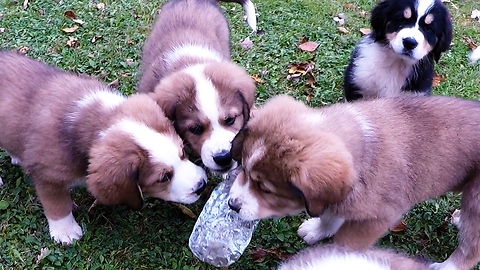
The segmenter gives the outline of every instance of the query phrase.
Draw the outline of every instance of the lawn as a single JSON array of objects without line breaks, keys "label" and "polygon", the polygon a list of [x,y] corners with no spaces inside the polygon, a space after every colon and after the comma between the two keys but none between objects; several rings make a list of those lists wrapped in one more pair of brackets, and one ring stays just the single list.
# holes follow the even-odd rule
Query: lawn
[{"label": "lawn", "polygon": [[[121,206],[113,207],[99,206],[93,211],[87,212],[94,199],[82,188],[74,189],[73,196],[78,206],[74,215],[86,233],[81,240],[70,246],[56,245],[49,237],[46,221],[30,180],[19,167],[10,164],[10,158],[0,151],[0,174],[5,184],[0,189],[0,269],[215,269],[196,259],[188,249],[188,238],[195,221],[174,204],[149,198],[141,211],[135,212]],[[342,74],[354,45],[361,35],[358,29],[368,27],[368,12],[376,2],[365,0],[341,1],[311,0],[257,0],[258,20],[262,33],[254,35],[243,21],[243,10],[238,4],[221,3],[231,24],[232,59],[257,79],[257,103],[261,104],[271,96],[282,93],[290,94],[312,106],[322,106],[342,101]],[[24,8],[24,1],[0,0],[0,48],[22,50],[28,56],[67,70],[96,76],[106,83],[110,83],[126,94],[133,93],[137,79],[140,51],[162,1],[130,0],[42,0],[30,1]],[[418,205],[405,216],[406,229],[388,234],[379,241],[380,245],[436,260],[444,260],[456,246],[456,229],[449,222],[450,215],[459,205],[458,197],[450,195]],[[451,50],[442,57],[435,69],[443,80],[434,89],[434,94],[454,96],[478,100],[480,92],[480,64],[472,65],[468,62],[467,55],[470,49],[463,39],[468,38],[480,44],[480,23],[469,17],[473,9],[480,9],[478,1],[470,0],[455,1],[446,4],[451,12],[454,25],[454,38]],[[296,233],[297,227],[306,216],[300,216],[261,221],[246,252],[230,269],[274,269],[280,259],[305,247]],[[290,66],[306,61],[315,66],[311,73],[292,80],[288,79]],[[297,47],[302,40],[309,40],[320,44],[314,52],[303,52]],[[345,31],[339,31],[333,18],[343,12],[346,17]],[[186,206],[195,214],[199,214],[206,199],[206,194],[197,204]],[[240,43],[249,36],[254,45],[246,50]],[[71,10],[83,24],[77,23],[64,14]],[[218,183],[218,179],[211,178],[210,187]]]}]

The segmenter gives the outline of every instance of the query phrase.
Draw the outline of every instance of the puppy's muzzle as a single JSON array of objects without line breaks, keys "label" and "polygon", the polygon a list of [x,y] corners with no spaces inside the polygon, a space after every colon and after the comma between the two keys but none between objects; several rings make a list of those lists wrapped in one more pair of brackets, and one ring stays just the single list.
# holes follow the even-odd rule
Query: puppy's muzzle
[{"label": "puppy's muzzle", "polygon": [[418,45],[418,42],[413,38],[407,37],[402,40],[403,45],[406,50],[411,50],[415,49]]},{"label": "puppy's muzzle", "polygon": [[238,203],[237,200],[233,199],[229,199],[228,201],[228,205],[230,208],[232,210],[238,213],[239,213],[239,212],[241,208]]},{"label": "puppy's muzzle", "polygon": [[197,189],[193,192],[196,193],[198,195],[200,195],[206,188],[207,187],[206,182],[205,180],[202,180],[198,185]]},{"label": "puppy's muzzle", "polygon": [[226,150],[222,150],[222,151],[213,155],[213,159],[216,164],[222,168],[231,166],[232,161],[232,157],[230,151]]}]

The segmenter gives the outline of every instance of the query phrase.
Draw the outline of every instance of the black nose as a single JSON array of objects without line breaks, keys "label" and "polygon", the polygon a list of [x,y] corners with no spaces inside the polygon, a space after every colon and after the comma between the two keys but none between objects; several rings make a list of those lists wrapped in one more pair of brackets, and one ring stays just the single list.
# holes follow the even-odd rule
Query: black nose
[{"label": "black nose", "polygon": [[237,205],[236,206],[235,202],[231,199],[228,200],[228,205],[230,208],[231,209],[236,212],[238,213],[239,212],[241,208]]},{"label": "black nose", "polygon": [[222,152],[217,153],[213,156],[213,160],[214,160],[216,164],[222,167],[225,167],[230,165],[232,161],[232,157],[230,151],[224,150],[220,151]]},{"label": "black nose", "polygon": [[197,189],[195,191],[196,194],[199,195],[205,190],[207,185],[206,186],[206,181],[204,180],[202,180],[198,185]]},{"label": "black nose", "polygon": [[415,39],[411,38],[404,38],[403,41],[403,45],[406,49],[411,50],[417,47],[418,43]]}]

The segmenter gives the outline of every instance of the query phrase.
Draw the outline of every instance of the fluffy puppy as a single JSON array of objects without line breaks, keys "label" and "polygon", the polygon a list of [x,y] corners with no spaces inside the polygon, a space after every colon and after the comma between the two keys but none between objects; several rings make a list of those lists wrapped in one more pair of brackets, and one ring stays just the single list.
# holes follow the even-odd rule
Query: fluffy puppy
[{"label": "fluffy puppy", "polygon": [[402,254],[388,250],[372,249],[362,252],[346,248],[333,245],[320,245],[304,249],[279,265],[278,270],[347,270],[358,269],[381,270],[429,270],[428,266],[424,263],[408,257]]},{"label": "fluffy puppy", "polygon": [[[225,17],[216,0],[173,0],[163,6],[143,49],[140,80],[138,86],[138,92],[144,93],[153,92],[151,95],[163,109],[167,117],[173,121],[176,130],[188,148],[193,159],[200,157],[204,165],[214,172],[226,172],[236,165],[230,154],[231,142],[238,131],[248,120],[250,110],[253,104],[255,87],[253,81],[244,69],[230,61],[230,51],[229,28]],[[253,6],[249,0],[237,0],[248,7]],[[248,11],[246,16],[252,16]]]},{"label": "fluffy puppy", "polygon": [[72,215],[72,202],[68,188],[86,181],[87,188],[99,202],[107,205],[124,204],[133,209],[141,209],[143,202],[142,194],[166,200],[187,203],[195,202],[206,185],[206,174],[202,169],[189,161],[184,154],[182,141],[155,101],[147,95],[137,94],[127,98],[115,90],[90,77],[74,75],[12,52],[0,52],[0,146],[12,156],[32,178],[49,224],[50,235],[55,241],[68,244],[81,237],[82,231]]},{"label": "fluffy puppy", "polygon": [[462,191],[462,198],[459,234],[459,247],[444,263],[434,265],[434,269],[446,269],[465,270],[474,266],[480,259],[480,180],[480,102],[444,97],[421,97],[407,96],[333,105],[318,109],[310,108],[303,103],[286,96],[279,96],[272,99],[255,111],[255,115],[239,133],[233,141],[232,154],[235,160],[241,161],[243,171],[238,175],[231,188],[229,204],[243,219],[252,220],[296,214],[304,210],[312,217],[301,225],[299,233],[307,243],[314,243],[321,239],[332,236],[335,244],[361,250],[369,248],[394,225],[417,203],[436,197],[450,191]]},{"label": "fluffy puppy", "polygon": [[354,49],[344,75],[344,93],[347,101],[357,100],[362,98],[367,99],[396,96],[402,93],[419,93],[423,95],[430,95],[434,73],[434,63],[439,60],[441,54],[449,49],[452,38],[452,26],[449,12],[440,0],[408,0],[404,1],[388,0],[383,0],[371,11],[371,24],[372,32],[361,39]]}]

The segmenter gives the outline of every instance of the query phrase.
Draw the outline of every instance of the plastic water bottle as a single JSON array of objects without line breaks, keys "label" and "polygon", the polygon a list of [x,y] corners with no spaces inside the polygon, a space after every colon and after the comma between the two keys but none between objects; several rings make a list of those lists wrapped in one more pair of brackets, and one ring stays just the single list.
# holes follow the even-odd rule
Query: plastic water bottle
[{"label": "plastic water bottle", "polygon": [[194,255],[201,260],[217,267],[225,267],[237,261],[248,245],[252,237],[254,231],[259,221],[245,221],[240,218],[237,213],[230,209],[228,205],[229,195],[229,191],[239,171],[238,169],[227,175],[226,179],[218,184],[211,194],[197,220],[189,239],[189,247]]}]

